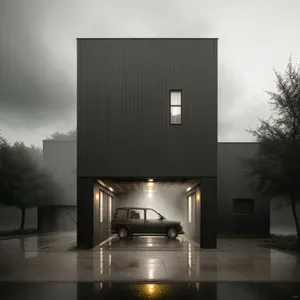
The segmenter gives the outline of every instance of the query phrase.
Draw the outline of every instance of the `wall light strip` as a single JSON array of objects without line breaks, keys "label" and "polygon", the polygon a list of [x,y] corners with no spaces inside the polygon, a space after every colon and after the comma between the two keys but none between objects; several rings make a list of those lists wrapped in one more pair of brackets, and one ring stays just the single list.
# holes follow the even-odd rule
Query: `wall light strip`
[{"label": "wall light strip", "polygon": [[112,187],[110,187],[103,182],[104,181],[98,180],[97,181],[98,183],[105,188],[110,190],[112,193],[114,191]]}]

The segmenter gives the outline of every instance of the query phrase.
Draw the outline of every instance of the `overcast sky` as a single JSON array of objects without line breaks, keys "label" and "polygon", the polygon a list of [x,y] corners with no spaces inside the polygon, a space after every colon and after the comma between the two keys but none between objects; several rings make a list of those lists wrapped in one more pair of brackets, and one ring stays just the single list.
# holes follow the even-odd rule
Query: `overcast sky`
[{"label": "overcast sky", "polygon": [[218,106],[219,118],[219,141],[250,141],[251,137],[244,129],[257,126],[259,116],[267,119],[270,115],[269,98],[264,90],[275,90],[273,67],[280,71],[284,71],[290,54],[294,62],[300,62],[300,20],[299,16],[300,0],[230,0],[208,1],[170,0],[133,1],[67,0],[0,0],[0,130],[9,141],[22,140],[27,144],[42,145],[42,140],[55,131],[67,131],[76,125],[76,37],[172,37],[219,38],[219,102]]}]

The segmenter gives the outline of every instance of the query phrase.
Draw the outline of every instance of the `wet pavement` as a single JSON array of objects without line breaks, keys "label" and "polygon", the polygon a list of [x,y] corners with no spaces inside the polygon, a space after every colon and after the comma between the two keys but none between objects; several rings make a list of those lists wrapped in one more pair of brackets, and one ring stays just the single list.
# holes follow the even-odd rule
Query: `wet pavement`
[{"label": "wet pavement", "polygon": [[198,243],[194,242],[185,236],[181,236],[174,240],[169,240],[164,237],[151,236],[147,237],[133,237],[122,241],[113,236],[104,243],[90,250],[76,250],[76,233],[58,233],[23,237],[0,240],[0,282],[9,282],[116,282],[202,282],[291,282],[300,281],[300,260],[298,254],[258,247],[259,241],[248,239],[218,239],[218,249],[206,250],[201,249]]},{"label": "wet pavement", "polygon": [[0,290],[1,300],[38,300],[42,299],[44,300],[77,299],[75,300],[87,299],[91,300],[96,299],[158,299],[189,299],[222,300],[243,299],[247,300],[251,299],[260,300],[299,299],[300,295],[300,285],[296,283],[281,284],[263,283],[202,283],[198,282],[192,283],[178,283],[174,284],[170,283],[138,283],[112,283],[98,282],[96,283],[0,283]]}]

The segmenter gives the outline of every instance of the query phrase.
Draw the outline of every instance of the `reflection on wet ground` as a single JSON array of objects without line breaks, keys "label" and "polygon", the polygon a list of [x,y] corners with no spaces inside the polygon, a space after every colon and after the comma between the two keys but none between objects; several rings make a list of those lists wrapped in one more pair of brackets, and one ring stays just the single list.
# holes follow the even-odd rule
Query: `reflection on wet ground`
[{"label": "reflection on wet ground", "polygon": [[191,283],[178,283],[174,284],[168,283],[127,283],[127,284],[108,282],[91,282],[87,283],[4,283],[0,284],[0,290],[1,300],[41,300],[39,299],[48,300],[73,299],[80,300],[87,299],[91,300],[98,299],[158,299],[204,299],[214,300],[251,299],[259,300],[296,299],[300,298],[300,285],[296,283],[283,284],[261,283],[218,283],[214,282],[208,283],[201,283],[197,282]]},{"label": "reflection on wet ground", "polygon": [[[163,236],[131,236],[126,239],[119,239],[115,234],[104,244],[100,246],[104,249],[117,250],[138,250],[143,251],[141,250],[162,251],[181,251],[185,249],[188,245],[188,243],[192,244],[192,241],[187,242],[187,239],[183,238],[184,237],[179,237],[173,240]],[[199,244],[193,242],[194,246],[200,248]]]},{"label": "reflection on wet ground", "polygon": [[198,243],[194,242],[185,236],[181,236],[174,240],[170,240],[162,236],[139,237],[135,236],[125,240],[119,240],[116,236],[112,236],[104,243],[90,250],[76,250],[76,233],[60,233],[39,235],[0,241],[0,281],[24,281],[29,282],[52,281],[83,282],[100,281],[136,282],[151,281],[175,281],[179,282],[206,281],[300,281],[300,262],[298,254],[257,247],[259,241],[255,240],[222,239],[218,240],[218,249],[206,250],[201,249]]}]

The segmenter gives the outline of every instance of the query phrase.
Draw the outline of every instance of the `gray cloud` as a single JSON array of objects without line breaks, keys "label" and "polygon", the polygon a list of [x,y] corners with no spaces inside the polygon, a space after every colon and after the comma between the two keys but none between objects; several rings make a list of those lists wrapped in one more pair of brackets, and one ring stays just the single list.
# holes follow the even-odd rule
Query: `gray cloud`
[{"label": "gray cloud", "polygon": [[0,116],[2,122],[13,127],[22,126],[32,129],[38,126],[42,125],[68,117],[69,112],[75,108],[75,95],[74,83],[57,63],[57,62],[50,54],[44,42],[42,33],[44,12],[33,8],[27,1],[19,2],[4,1],[4,9],[0,9],[1,13],[0,18],[0,43],[1,47],[0,66],[0,99],[1,111]]},{"label": "gray cloud", "polygon": [[173,1],[148,1],[52,0],[1,0],[0,7],[0,128],[10,141],[23,139],[27,143],[41,144],[41,140],[55,131],[67,131],[75,126],[76,114],[76,37],[219,37],[219,140],[250,140],[250,136],[244,130],[249,126],[254,126],[257,122],[257,117],[269,117],[268,97],[264,94],[265,89],[274,89],[272,69],[274,66],[280,70],[285,67],[288,58],[291,53],[295,60],[300,60],[299,52],[298,30],[300,23],[297,13],[300,9],[300,1],[290,0],[288,7],[280,0],[273,0],[244,2],[235,0],[227,1],[203,1],[199,0]]}]

